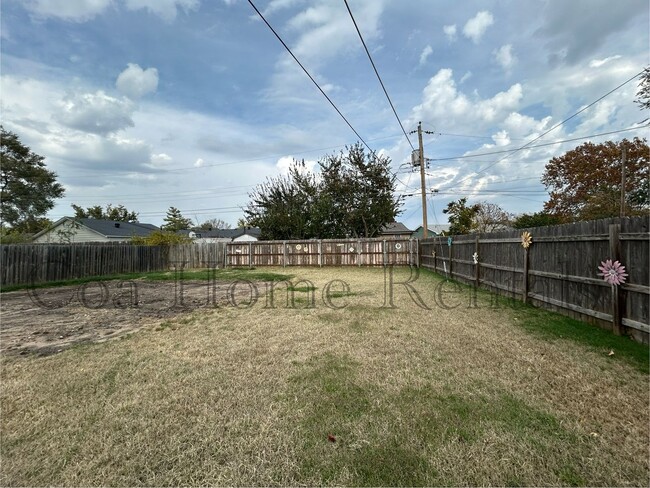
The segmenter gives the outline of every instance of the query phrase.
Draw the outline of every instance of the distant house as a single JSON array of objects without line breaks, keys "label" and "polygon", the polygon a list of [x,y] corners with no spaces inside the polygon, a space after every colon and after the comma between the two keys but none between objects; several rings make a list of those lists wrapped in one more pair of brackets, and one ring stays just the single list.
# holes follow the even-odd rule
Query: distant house
[{"label": "distant house", "polygon": [[413,231],[409,230],[403,223],[399,222],[393,222],[388,224],[381,229],[381,237],[388,239],[395,239],[410,238]]},{"label": "distant house", "polygon": [[229,242],[235,242],[258,241],[262,231],[258,228],[252,227],[243,227],[245,228],[229,229],[193,230],[183,230],[176,232],[180,234],[188,237],[196,243]]},{"label": "distant house", "polygon": [[35,243],[72,243],[95,242],[128,242],[133,236],[145,237],[160,229],[151,224],[132,222],[126,222],[87,218],[62,217],[50,227],[36,234],[31,241]]},{"label": "distant house", "polygon": [[[428,233],[428,237],[438,236],[443,234],[449,232],[450,224],[438,224],[434,225],[427,225]],[[419,226],[412,234],[411,237],[416,238],[423,238],[423,226]]]}]

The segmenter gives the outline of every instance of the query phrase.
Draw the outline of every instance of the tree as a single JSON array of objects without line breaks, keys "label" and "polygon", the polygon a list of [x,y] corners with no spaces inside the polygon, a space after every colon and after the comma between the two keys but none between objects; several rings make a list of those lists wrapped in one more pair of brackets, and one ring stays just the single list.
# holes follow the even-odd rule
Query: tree
[{"label": "tree", "polygon": [[455,235],[468,234],[474,230],[476,225],[475,219],[480,207],[478,204],[467,206],[467,196],[456,201],[449,202],[447,206],[442,212],[449,215],[448,220],[450,224],[449,235]]},{"label": "tree", "polygon": [[516,229],[520,229],[556,225],[563,223],[560,218],[543,211],[530,214],[522,214],[516,217],[512,223],[512,226]]},{"label": "tree", "polygon": [[621,176],[621,155],[624,146],[627,154],[626,163],[625,207],[626,215],[637,215],[646,213],[650,207],[648,191],[649,163],[649,148],[645,139],[636,138],[632,141],[625,139],[618,142],[609,141],[601,144],[585,143],[559,157],[554,158],[547,164],[542,180],[550,194],[550,199],[544,204],[544,210],[564,221],[586,220],[617,216],[620,214]]},{"label": "tree", "polygon": [[43,218],[46,213],[53,208],[55,199],[63,196],[65,188],[56,181],[56,174],[45,167],[44,157],[37,155],[26,146],[21,143],[17,135],[4,129],[0,125],[0,220],[3,224],[11,228],[11,232],[26,233],[34,233],[42,230],[45,222]]},{"label": "tree", "polygon": [[205,220],[205,221],[194,229],[198,230],[203,230],[224,229],[230,229],[231,225],[221,219],[215,218]]},{"label": "tree", "polygon": [[174,232],[160,230],[162,231],[154,231],[145,237],[141,236],[135,236],[131,239],[131,243],[135,245],[165,246],[184,244],[190,243],[191,239],[186,236],[180,235]]},{"label": "tree", "polygon": [[263,239],[293,239],[359,237],[372,237],[378,235],[383,226],[395,220],[401,205],[400,199],[393,196],[395,181],[390,172],[390,159],[367,155],[359,143],[339,154],[326,156],[319,162],[320,172],[319,176],[306,169],[304,161],[294,161],[287,175],[270,178],[249,194],[250,202],[244,210],[246,224],[260,227]]},{"label": "tree", "polygon": [[[390,158],[383,156],[366,154],[362,145],[357,143],[338,155],[326,157],[320,164],[322,181],[320,193],[318,197],[316,209],[319,213],[319,219],[323,224],[321,234],[330,237],[376,237],[386,224],[393,222],[400,212],[401,199],[394,197],[395,179],[390,170]],[[328,232],[337,231],[329,236]]]},{"label": "tree", "polygon": [[511,225],[513,216],[504,210],[497,204],[486,202],[480,202],[477,211],[474,217],[473,230],[479,233],[485,233],[492,232],[503,229]]},{"label": "tree", "polygon": [[190,229],[192,225],[191,219],[183,217],[180,210],[174,207],[170,207],[164,220],[165,224],[161,227],[161,229],[172,232],[175,232],[179,230],[183,230]]},{"label": "tree", "polygon": [[635,101],[639,106],[641,110],[646,110],[650,109],[650,66],[644,69],[640,77],[640,82],[638,86],[637,97]]},{"label": "tree", "polygon": [[262,239],[303,239],[318,236],[312,221],[318,188],[314,175],[304,170],[304,163],[295,162],[290,168],[288,175],[268,178],[263,184],[257,186],[249,195],[251,200],[245,210],[246,220],[251,226],[260,227]]},{"label": "tree", "polygon": [[133,211],[129,211],[124,205],[119,205],[115,207],[111,204],[107,205],[105,211],[99,204],[85,209],[72,203],[72,207],[75,212],[75,218],[88,218],[127,222],[138,222],[138,213]]}]

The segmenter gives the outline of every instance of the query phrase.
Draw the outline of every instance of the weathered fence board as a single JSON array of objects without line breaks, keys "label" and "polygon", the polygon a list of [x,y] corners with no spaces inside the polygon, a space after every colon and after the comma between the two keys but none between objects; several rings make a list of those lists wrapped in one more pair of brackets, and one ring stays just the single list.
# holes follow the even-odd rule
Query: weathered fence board
[{"label": "weathered fence board", "polygon": [[168,249],[156,246],[138,246],[120,243],[80,243],[78,244],[25,244],[0,246],[1,261],[0,276],[0,284],[4,286],[33,284],[115,274],[157,271],[168,269]]},{"label": "weathered fence board", "polygon": [[395,265],[417,265],[417,241],[409,239],[393,239],[389,240],[377,239],[326,239],[321,240],[261,241],[241,243],[235,242],[227,244],[226,257],[227,266],[240,267],[277,266],[372,266]]},{"label": "weathered fence board", "polygon": [[[506,231],[481,235],[453,236],[449,247],[447,237],[436,237],[420,241],[420,261],[422,266],[447,276],[483,286],[496,292],[527,301],[539,306],[600,325],[606,324],[616,332],[624,324],[637,339],[648,342],[648,325],[650,321],[650,304],[648,298],[650,291],[650,221],[648,217],[618,219],[606,219],[565,225]],[[629,274],[626,284],[614,290],[598,276],[598,264],[607,259],[620,260]],[[521,244],[521,235],[524,230],[531,232],[533,241],[527,252]],[[472,256],[475,251],[478,255],[478,264],[474,264]]]}]

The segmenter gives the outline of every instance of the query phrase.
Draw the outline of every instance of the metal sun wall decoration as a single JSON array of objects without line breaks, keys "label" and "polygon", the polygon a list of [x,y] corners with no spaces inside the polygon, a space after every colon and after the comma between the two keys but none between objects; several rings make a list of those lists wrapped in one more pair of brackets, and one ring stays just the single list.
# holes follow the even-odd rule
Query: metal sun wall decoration
[{"label": "metal sun wall decoration", "polygon": [[521,236],[521,243],[524,248],[527,249],[529,248],[532,242],[532,236],[528,231],[524,231]]},{"label": "metal sun wall decoration", "polygon": [[473,260],[473,262],[475,265],[478,264],[479,260],[479,257],[477,252],[474,252],[472,256]]}]

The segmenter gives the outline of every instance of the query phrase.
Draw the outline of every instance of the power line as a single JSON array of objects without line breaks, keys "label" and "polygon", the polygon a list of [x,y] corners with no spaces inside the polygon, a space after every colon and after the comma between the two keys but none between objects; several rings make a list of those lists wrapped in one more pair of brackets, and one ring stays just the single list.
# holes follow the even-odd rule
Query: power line
[{"label": "power line", "polygon": [[[644,127],[648,127],[649,125],[638,126],[612,131],[595,134],[562,140],[540,144],[534,145],[528,145],[513,149],[480,153],[469,155],[465,155],[441,158],[432,158],[431,161],[446,161],[471,158],[498,154],[511,153],[515,153],[525,148],[529,149],[543,147],[570,142],[608,135],[640,129]],[[528,143],[529,144],[540,138],[540,135],[539,137]],[[500,159],[497,163],[501,161]]]},{"label": "power line", "polygon": [[344,1],[350,17],[354,25],[369,60],[373,68],[379,82],[394,114],[412,150],[416,150],[411,141],[397,113],[393,103],[386,89],[382,79],[378,72],[378,71],[370,53],[354,17],[347,0]]},{"label": "power line", "polygon": [[[532,140],[515,150],[513,154],[528,147],[533,143],[549,133],[593,106],[597,103],[616,91],[635,79],[643,73],[643,70],[631,77],[597,99],[576,112],[572,115],[556,124]],[[473,175],[469,175],[459,181],[459,183],[467,179],[478,175],[493,167],[508,156],[504,156],[493,163],[480,170]]]},{"label": "power line", "polygon": [[280,42],[287,51],[322,94],[355,134],[358,138],[368,149],[372,154],[374,152],[338,108],[331,99],[297,58],[291,50],[254,4],[252,0],[248,0],[248,2]]}]

